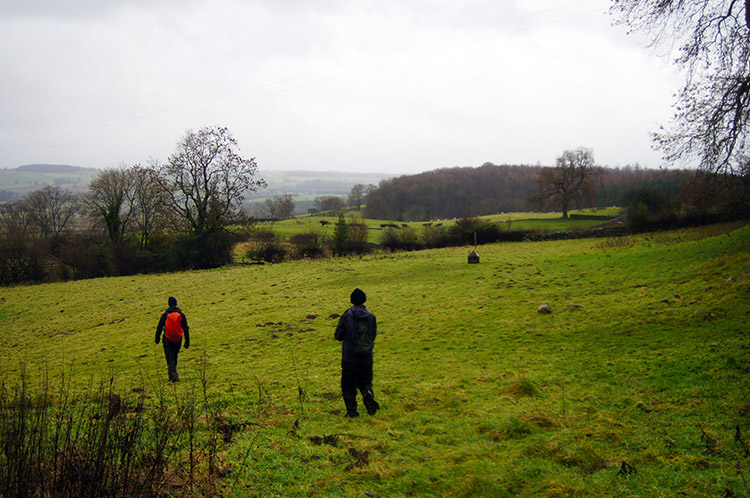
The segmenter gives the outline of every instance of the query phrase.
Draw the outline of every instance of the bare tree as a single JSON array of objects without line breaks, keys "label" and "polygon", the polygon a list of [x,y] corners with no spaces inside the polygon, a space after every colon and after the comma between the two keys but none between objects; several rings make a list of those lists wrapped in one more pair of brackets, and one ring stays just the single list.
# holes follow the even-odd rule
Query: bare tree
[{"label": "bare tree", "polygon": [[284,219],[288,219],[292,217],[295,208],[295,204],[293,198],[290,194],[285,194],[280,196],[274,196],[265,200],[265,204],[267,208],[271,218]]},{"label": "bare tree", "polygon": [[316,197],[314,201],[316,206],[320,212],[326,212],[330,211],[335,212],[341,210],[344,206],[344,202],[342,197],[334,195],[325,195]]},{"label": "bare tree", "polygon": [[34,280],[41,280],[43,275],[39,262],[39,243],[30,234],[33,221],[28,203],[25,199],[0,204],[0,285],[7,285],[20,282]]},{"label": "bare tree", "polygon": [[58,186],[54,187],[48,186],[32,192],[28,195],[27,200],[31,215],[35,225],[39,228],[41,235],[46,238],[52,235],[59,235],[67,225],[71,219],[79,210],[79,199],[70,191]]},{"label": "bare tree", "polygon": [[121,243],[135,211],[135,203],[134,180],[132,172],[124,167],[118,169],[106,169],[97,174],[90,183],[88,192],[83,197],[84,204],[92,214],[102,220],[106,228],[108,237],[113,244]]},{"label": "bare tree", "polygon": [[251,210],[251,217],[258,219],[263,219],[272,217],[270,212],[265,202],[255,202],[250,204]]},{"label": "bare tree", "polygon": [[237,142],[228,129],[224,127],[204,127],[197,131],[189,130],[178,142],[176,151],[159,170],[160,181],[172,209],[187,222],[195,233],[204,233],[223,226],[231,210],[236,208],[244,198],[245,193],[266,186],[265,180],[253,180],[257,167],[254,158],[248,159],[241,156]]},{"label": "bare tree", "polygon": [[562,155],[556,159],[556,167],[543,169],[539,176],[539,191],[530,199],[531,203],[541,206],[553,206],[562,210],[562,217],[567,219],[570,206],[575,202],[580,205],[587,201],[591,202],[595,193],[595,187],[604,173],[601,167],[596,166],[592,149],[583,147],[577,149],[564,151]]},{"label": "bare tree", "polygon": [[145,168],[139,165],[133,166],[130,171],[132,176],[134,200],[133,222],[140,234],[140,246],[142,250],[147,249],[152,235],[160,226],[164,224],[168,215],[165,211],[166,201],[166,196],[160,187],[156,170],[155,161],[152,168]]},{"label": "bare tree", "polygon": [[293,217],[294,211],[296,207],[292,195],[288,194],[284,194],[281,198],[278,207],[279,217],[282,219],[288,219]]},{"label": "bare tree", "polygon": [[264,201],[265,210],[267,211],[269,218],[273,218],[278,219],[279,217],[277,213],[280,200],[280,197],[276,196],[272,196],[274,197],[266,198]]},{"label": "bare tree", "polygon": [[613,0],[610,12],[621,23],[646,34],[649,43],[653,48],[666,47],[669,53],[677,47],[676,65],[685,71],[686,81],[676,101],[673,129],[653,134],[655,143],[664,153],[666,160],[673,161],[697,157],[702,169],[711,172],[737,172],[743,155],[747,155],[746,144],[750,112],[750,0]]},{"label": "bare tree", "polygon": [[363,202],[367,187],[364,184],[358,183],[353,185],[350,192],[348,196],[348,205],[354,207],[359,211]]},{"label": "bare tree", "polygon": [[0,235],[16,234],[17,236],[26,237],[34,221],[32,215],[29,203],[24,199],[0,204]]}]

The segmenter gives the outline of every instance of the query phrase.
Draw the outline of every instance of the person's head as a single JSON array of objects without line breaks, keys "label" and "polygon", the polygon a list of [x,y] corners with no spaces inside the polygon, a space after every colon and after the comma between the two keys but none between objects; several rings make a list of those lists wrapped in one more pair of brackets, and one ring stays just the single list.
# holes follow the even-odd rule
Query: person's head
[{"label": "person's head", "polygon": [[355,288],[355,289],[352,293],[350,299],[352,304],[357,305],[361,305],[365,303],[366,301],[366,296],[364,292],[360,289],[359,288]]},{"label": "person's head", "polygon": [[170,296],[168,299],[168,305],[171,307],[173,307],[177,305],[177,301],[175,297]]}]

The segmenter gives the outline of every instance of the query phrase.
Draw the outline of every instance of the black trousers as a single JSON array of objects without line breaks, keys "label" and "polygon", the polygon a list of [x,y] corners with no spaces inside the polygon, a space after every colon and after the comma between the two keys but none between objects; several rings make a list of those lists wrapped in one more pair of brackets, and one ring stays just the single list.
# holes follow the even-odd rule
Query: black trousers
[{"label": "black trousers", "polygon": [[341,386],[343,399],[346,407],[347,413],[352,414],[357,413],[357,389],[361,392],[362,396],[373,396],[372,384],[373,378],[373,365],[370,363],[362,365],[342,365]]},{"label": "black trousers", "polygon": [[168,370],[169,380],[173,382],[179,381],[179,377],[177,371],[177,367],[178,355],[181,348],[182,340],[174,343],[165,337],[162,337],[162,341],[164,349]]}]

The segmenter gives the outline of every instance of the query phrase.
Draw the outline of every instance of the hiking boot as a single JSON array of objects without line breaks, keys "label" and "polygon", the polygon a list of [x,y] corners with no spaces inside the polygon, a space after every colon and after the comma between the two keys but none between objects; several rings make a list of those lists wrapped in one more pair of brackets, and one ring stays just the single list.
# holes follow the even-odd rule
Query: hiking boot
[{"label": "hiking boot", "polygon": [[369,393],[363,396],[363,401],[367,411],[368,415],[374,415],[379,409],[379,404],[374,398],[374,394]]}]

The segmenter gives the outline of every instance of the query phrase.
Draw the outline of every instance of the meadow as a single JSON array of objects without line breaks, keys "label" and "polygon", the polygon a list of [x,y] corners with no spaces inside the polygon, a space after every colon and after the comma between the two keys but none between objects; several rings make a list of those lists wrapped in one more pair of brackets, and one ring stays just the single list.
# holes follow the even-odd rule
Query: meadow
[{"label": "meadow", "polygon": [[[616,216],[621,212],[620,208],[613,207],[602,209],[584,209],[571,211],[572,219],[562,219],[559,213],[506,213],[477,217],[486,222],[498,223],[506,230],[565,231],[578,230],[584,230]],[[303,215],[291,219],[265,224],[281,237],[286,238],[302,233],[315,232],[330,238],[333,234],[335,225],[338,221],[338,216]],[[427,225],[449,227],[455,224],[456,220],[437,220],[430,222],[396,222],[389,220],[368,219],[359,217],[357,212],[352,212],[347,215],[347,220],[358,219],[368,227],[368,242],[377,243],[381,242],[383,225],[396,225],[402,228],[412,228],[419,232]],[[575,215],[587,217],[583,219],[575,219]]]},{"label": "meadow", "polygon": [[[492,244],[479,246],[480,264],[467,265],[468,247],[262,265],[237,265],[214,270],[114,278],[4,288],[0,296],[0,370],[4,389],[11,389],[23,370],[33,384],[67,382],[77,391],[104,379],[125,396],[141,396],[151,411],[166,402],[198,393],[220,409],[224,421],[235,430],[220,446],[224,485],[219,493],[229,496],[445,497],[502,496],[580,497],[750,496],[750,341],[748,325],[750,286],[750,226],[734,224],[607,239]],[[375,415],[345,420],[339,385],[340,346],[332,332],[355,286],[367,292],[367,306],[378,318],[374,389],[382,410]],[[190,323],[191,348],[180,353],[180,384],[168,384],[161,345],[153,344],[155,326],[170,294],[176,296]],[[542,304],[550,305],[551,315],[537,312]]]}]

